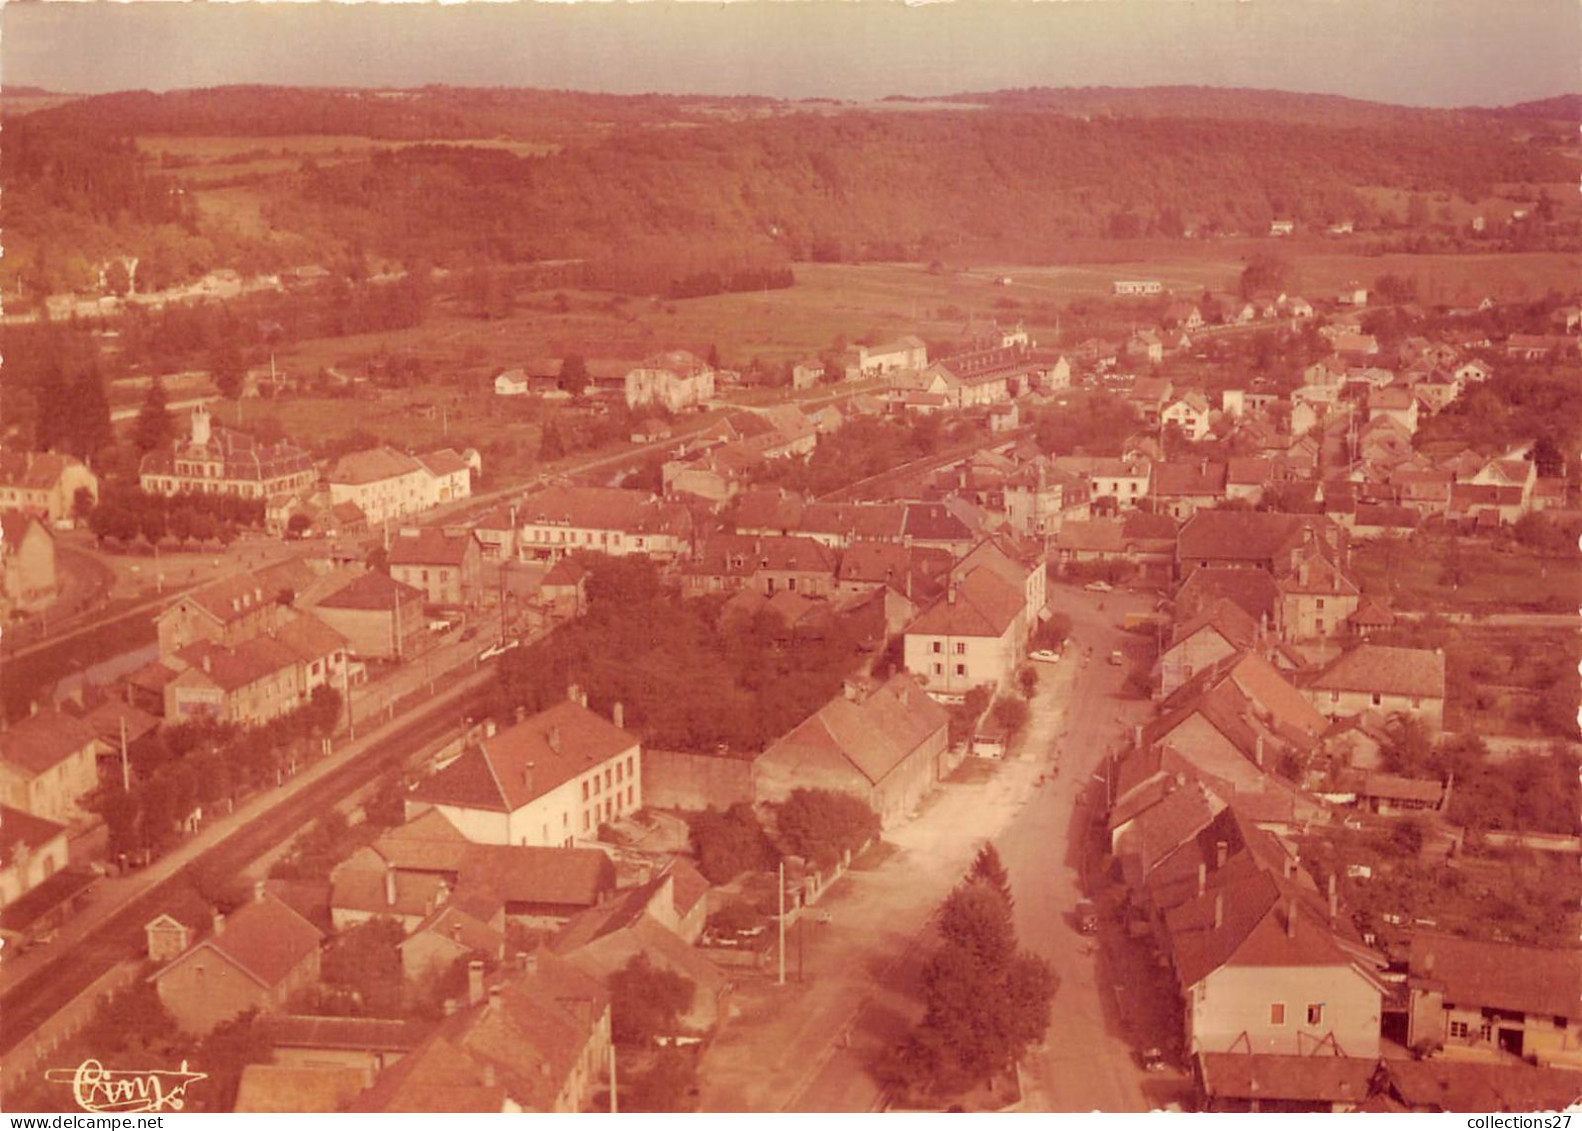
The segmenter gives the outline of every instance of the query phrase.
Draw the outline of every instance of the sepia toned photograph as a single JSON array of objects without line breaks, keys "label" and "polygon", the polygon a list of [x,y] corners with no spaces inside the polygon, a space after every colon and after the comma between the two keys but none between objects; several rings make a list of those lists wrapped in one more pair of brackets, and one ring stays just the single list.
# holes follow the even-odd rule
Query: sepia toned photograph
[{"label": "sepia toned photograph", "polygon": [[818,0],[389,3],[14,0],[0,20],[0,1111],[159,1126],[163,1114],[656,1113],[1541,1113],[1582,1109],[1582,8],[1573,0]]}]

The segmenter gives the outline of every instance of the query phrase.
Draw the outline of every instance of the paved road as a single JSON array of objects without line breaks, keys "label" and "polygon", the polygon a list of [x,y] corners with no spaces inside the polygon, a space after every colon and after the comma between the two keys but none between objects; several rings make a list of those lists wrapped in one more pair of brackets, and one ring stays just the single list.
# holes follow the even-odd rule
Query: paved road
[{"label": "paved road", "polygon": [[[1106,756],[1123,743],[1130,725],[1147,717],[1151,704],[1122,694],[1128,676],[1148,660],[1143,639],[1116,626],[1124,612],[1150,609],[1150,599],[1118,592],[1105,597],[1102,611],[1094,597],[1057,585],[1051,594],[1051,606],[1073,618],[1073,637],[1057,674],[1067,687],[1052,736],[1058,756],[1059,776],[1038,789],[1031,802],[996,842],[1015,891],[1018,934],[1024,945],[1050,960],[1061,980],[1045,1045],[1024,1063],[1028,1110],[1129,1112],[1148,1111],[1125,1002],[1116,998],[1112,956],[1076,931],[1072,915],[1076,902],[1084,896],[1083,874],[1091,823],[1102,803],[1103,781],[1094,779]],[[1032,746],[1025,755],[1046,766],[1054,751]],[[1107,661],[1116,648],[1127,654],[1129,663],[1117,667]],[[1091,644],[1092,657],[1085,665],[1077,655]]]},{"label": "paved road", "polygon": [[[1072,651],[1059,665],[1038,665],[1042,677],[1027,730],[1002,764],[971,760],[907,822],[885,831],[892,855],[869,870],[854,871],[838,883],[819,906],[832,912],[830,925],[809,927],[800,949],[794,932],[788,949],[794,971],[799,948],[808,980],[782,987],[747,981],[735,996],[733,1015],[707,1053],[703,1070],[703,1111],[868,1112],[884,1102],[872,1069],[919,1018],[916,978],[929,950],[929,916],[986,838],[996,842],[1012,876],[1022,943],[1052,959],[1062,980],[1045,1054],[1030,1059],[1024,1110],[1146,1111],[1151,1106],[1133,1057],[1135,1032],[1105,990],[1116,978],[1068,924],[1077,893],[1076,864],[1069,850],[1074,804],[1101,757],[1150,706],[1146,701],[1117,699],[1114,694],[1132,669],[1108,665],[1107,654],[1119,645],[1141,663],[1143,640],[1115,626],[1125,611],[1152,607],[1148,595],[1111,594],[1100,611],[1097,597],[1058,586],[1051,604],[1072,616],[1079,642],[1093,642],[1094,658],[1085,669]],[[1050,749],[1060,742],[1062,770],[1052,785],[1036,785]]]},{"label": "paved road", "polygon": [[186,882],[180,873],[198,866],[217,875],[233,874],[290,837],[335,804],[427,744],[457,729],[460,716],[479,712],[486,698],[489,672],[474,673],[419,712],[381,730],[338,757],[314,767],[282,789],[253,798],[242,810],[141,873],[126,879],[123,902],[115,904],[101,891],[95,903],[68,923],[48,949],[0,968],[0,1056],[5,1053],[112,966],[140,952],[146,944],[143,928],[175,886]]}]

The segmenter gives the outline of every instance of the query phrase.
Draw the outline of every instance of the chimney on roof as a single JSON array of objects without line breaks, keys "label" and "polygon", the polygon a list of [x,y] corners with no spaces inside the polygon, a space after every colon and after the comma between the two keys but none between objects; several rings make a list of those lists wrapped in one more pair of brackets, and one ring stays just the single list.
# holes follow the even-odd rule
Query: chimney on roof
[{"label": "chimney on roof", "polygon": [[523,782],[524,788],[530,796],[533,792],[535,779],[535,763],[530,761],[525,764],[523,771]]},{"label": "chimney on roof", "polygon": [[1287,899],[1286,916],[1286,925],[1288,938],[1294,938],[1296,934],[1296,902],[1294,896]]},{"label": "chimney on roof", "polygon": [[451,998],[446,998],[443,1003],[443,1014],[447,1017],[453,1016],[456,1012],[457,1006],[455,999]]},{"label": "chimney on roof", "polygon": [[266,881],[261,879],[254,881],[253,887],[253,898],[255,902],[260,902],[265,898],[266,892]]},{"label": "chimney on roof", "polygon": [[1264,737],[1261,733],[1255,736],[1255,747],[1254,756],[1255,764],[1261,769],[1264,765]]},{"label": "chimney on roof", "polygon": [[498,1011],[501,1007],[503,996],[501,989],[497,987],[490,989],[488,993],[488,1005],[491,1011]]},{"label": "chimney on roof", "polygon": [[473,959],[468,964],[468,1000],[470,1005],[478,1005],[484,1000],[484,965],[481,959]]},{"label": "chimney on roof", "polygon": [[1207,867],[1205,863],[1199,862],[1197,870],[1197,893],[1200,897],[1206,892],[1206,887]]},{"label": "chimney on roof", "polygon": [[1215,866],[1217,870],[1225,866],[1228,856],[1228,850],[1229,846],[1227,841],[1221,840],[1216,842],[1215,849]]},{"label": "chimney on roof", "polygon": [[485,1087],[492,1087],[496,1086],[496,1071],[493,1063],[488,1063],[484,1064],[483,1083]]},{"label": "chimney on roof", "polygon": [[558,726],[552,726],[546,738],[548,746],[554,753],[559,754],[562,750],[561,736]]},{"label": "chimney on roof", "polygon": [[530,975],[538,973],[538,957],[536,952],[521,952],[519,956],[521,963],[523,972]]},{"label": "chimney on roof", "polygon": [[392,865],[387,864],[385,871],[384,880],[385,895],[387,906],[393,906],[396,901],[396,881],[395,870]]},{"label": "chimney on roof", "polygon": [[612,723],[618,728],[624,728],[624,706],[620,701],[616,701],[613,705],[612,710]]},{"label": "chimney on roof", "polygon": [[202,658],[202,666],[205,673],[212,673],[212,656],[206,652]]},{"label": "chimney on roof", "polygon": [[1424,956],[1422,964],[1422,970],[1424,975],[1432,975],[1434,969],[1436,956],[1433,951],[1428,951]]},{"label": "chimney on roof", "polygon": [[1292,877],[1293,869],[1293,865],[1291,857],[1287,856],[1282,858],[1282,867],[1283,877],[1288,880]]},{"label": "chimney on roof", "polygon": [[947,594],[947,603],[953,606],[956,602],[959,588],[959,581],[951,580],[948,587]]},{"label": "chimney on roof", "polygon": [[450,932],[452,941],[459,945],[461,942],[461,935],[462,925],[458,920],[451,924]]},{"label": "chimney on roof", "polygon": [[1144,728],[1142,724],[1135,724],[1133,730],[1133,742],[1134,746],[1141,747],[1143,744],[1143,738]]},{"label": "chimney on roof", "polygon": [[213,935],[217,937],[223,934],[225,927],[225,917],[222,913],[215,911],[212,917],[211,927]]},{"label": "chimney on roof", "polygon": [[491,718],[484,720],[483,733],[484,738],[494,738],[497,732],[497,725],[494,719]]},{"label": "chimney on roof", "polygon": [[513,722],[519,724],[523,721],[526,715],[526,711],[524,706],[518,705],[513,710]]},{"label": "chimney on roof", "polygon": [[1223,892],[1217,892],[1215,897],[1213,926],[1215,930],[1221,929],[1223,925],[1224,907],[1224,896]]}]

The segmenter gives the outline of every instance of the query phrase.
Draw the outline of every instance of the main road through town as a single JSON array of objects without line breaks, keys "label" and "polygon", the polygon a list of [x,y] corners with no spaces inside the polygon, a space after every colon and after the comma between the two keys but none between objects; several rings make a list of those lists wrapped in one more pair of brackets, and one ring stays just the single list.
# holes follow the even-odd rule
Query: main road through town
[{"label": "main road through town", "polygon": [[[1061,981],[1046,1042],[1023,1065],[1022,1111],[1143,1111],[1155,1106],[1136,1061],[1140,1043],[1158,1043],[1129,998],[1145,996],[1114,988],[1139,979],[1118,970],[1109,949],[1074,931],[1070,913],[1079,895],[1082,801],[1095,801],[1103,786],[1092,778],[1105,756],[1147,712],[1149,703],[1125,693],[1126,677],[1149,663],[1148,641],[1117,626],[1125,611],[1149,610],[1152,598],[1139,594],[1094,594],[1057,586],[1050,607],[1073,618],[1073,639],[1060,663],[1037,665],[1041,679],[1026,729],[1008,758],[999,764],[972,759],[907,820],[886,830],[879,859],[860,865],[832,887],[818,906],[829,918],[797,925],[788,941],[788,985],[746,978],[738,988],[728,1021],[708,1049],[702,1068],[701,1111],[873,1111],[887,1102],[874,1070],[918,1019],[917,982],[931,945],[930,917],[986,839],[994,841],[1011,874],[1021,944],[1050,959]],[[1117,649],[1128,659],[1122,666],[1108,662]],[[1058,755],[1059,773],[1048,776]]]}]

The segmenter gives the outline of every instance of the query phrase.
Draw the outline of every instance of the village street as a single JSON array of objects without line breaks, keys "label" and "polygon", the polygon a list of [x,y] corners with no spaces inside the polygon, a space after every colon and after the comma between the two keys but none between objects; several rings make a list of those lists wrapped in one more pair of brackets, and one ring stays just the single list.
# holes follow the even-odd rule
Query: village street
[{"label": "village street", "polygon": [[[805,923],[788,931],[788,985],[782,988],[770,977],[747,982],[735,994],[732,1015],[704,1058],[700,1110],[866,1111],[885,1102],[870,1068],[921,1016],[912,990],[928,950],[930,917],[986,839],[995,841],[1010,872],[1022,944],[1053,960],[1062,983],[1055,1001],[1048,1053],[1030,1063],[1026,1110],[1147,1110],[1133,1056],[1109,1004],[1100,1001],[1095,960],[1068,920],[1077,894],[1076,862],[1066,853],[1076,801],[1093,770],[1148,704],[1114,698],[1131,666],[1111,666],[1108,653],[1138,639],[1115,627],[1124,612],[1148,609],[1148,598],[1113,593],[1102,611],[1090,595],[1060,587],[1051,598],[1052,607],[1073,617],[1074,637],[1060,663],[1037,665],[1041,678],[1027,727],[1003,763],[971,759],[906,822],[885,832],[885,851],[835,884],[818,906],[832,914],[829,925]],[[1058,743],[1062,765],[1058,778],[1038,784]],[[1085,666],[1079,656],[1090,643],[1093,657]],[[805,981],[796,982],[799,952]]]}]

